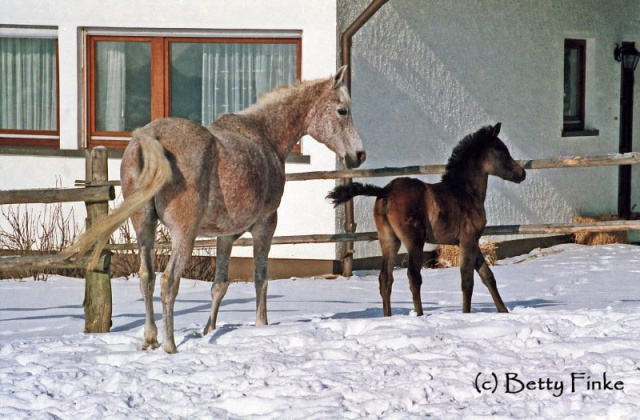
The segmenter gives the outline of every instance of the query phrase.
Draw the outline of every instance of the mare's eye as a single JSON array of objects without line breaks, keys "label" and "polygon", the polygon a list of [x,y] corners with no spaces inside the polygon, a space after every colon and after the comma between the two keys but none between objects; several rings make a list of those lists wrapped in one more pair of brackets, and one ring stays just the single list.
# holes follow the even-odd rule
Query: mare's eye
[{"label": "mare's eye", "polygon": [[340,116],[344,116],[348,115],[348,108],[339,108],[338,111],[337,111]]}]

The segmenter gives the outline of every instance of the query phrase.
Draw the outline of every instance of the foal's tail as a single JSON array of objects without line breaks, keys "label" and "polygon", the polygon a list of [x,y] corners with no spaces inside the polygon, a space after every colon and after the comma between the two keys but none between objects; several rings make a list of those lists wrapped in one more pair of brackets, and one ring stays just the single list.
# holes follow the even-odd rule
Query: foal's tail
[{"label": "foal's tail", "polygon": [[66,258],[74,256],[85,256],[93,246],[87,269],[92,270],[97,264],[101,252],[109,240],[112,233],[134,213],[151,199],[170,179],[172,174],[170,164],[165,155],[165,151],[163,147],[153,134],[144,128],[138,128],[132,132],[132,137],[138,140],[141,150],[143,167],[136,183],[136,190],[124,200],[120,207],[105,218],[101,219],[81,236],[76,243],[60,253]]},{"label": "foal's tail", "polygon": [[380,198],[386,198],[389,192],[387,188],[379,187],[371,184],[351,183],[351,184],[335,187],[327,196],[335,207],[350,200],[356,196],[372,196]]}]

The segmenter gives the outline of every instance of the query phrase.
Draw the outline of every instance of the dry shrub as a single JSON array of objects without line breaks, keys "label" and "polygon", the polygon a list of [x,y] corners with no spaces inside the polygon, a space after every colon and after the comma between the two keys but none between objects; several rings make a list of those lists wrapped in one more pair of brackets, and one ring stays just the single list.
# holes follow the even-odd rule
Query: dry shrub
[{"label": "dry shrub", "polygon": [[[123,244],[127,244],[135,246],[134,250],[120,251],[114,251],[111,260],[111,264],[110,268],[112,277],[129,277],[138,272],[140,265],[140,259],[131,225],[128,221],[120,227],[118,231],[119,238],[116,243]],[[212,281],[215,274],[215,248],[202,250],[198,253],[205,255],[194,255],[181,277],[208,281]],[[164,271],[170,258],[171,249],[159,249],[159,247],[154,247],[154,271],[159,272]],[[171,239],[168,229],[161,224],[156,234],[156,241],[170,243]]]},{"label": "dry shrub", "polygon": [[[27,208],[27,206],[15,205],[2,206],[1,215],[4,220],[1,226],[8,226],[7,230],[0,229],[0,248],[3,255],[35,255],[56,253],[70,245],[80,233],[80,228],[76,220],[73,208],[67,213],[63,212],[62,203],[57,203],[52,205],[46,205],[41,212],[36,215],[33,208]],[[74,277],[84,277],[84,270],[78,269],[32,269],[0,272],[1,278],[15,278],[32,277],[39,280],[46,280],[50,274],[57,274]]]},{"label": "dry shrub", "polygon": [[[610,231],[608,232],[579,232],[573,234],[573,241],[578,244],[585,245],[602,245],[618,243],[627,243],[627,231]],[[591,217],[580,217],[578,216],[574,218],[574,222],[579,223],[588,223],[619,220],[616,214],[611,214],[609,215]]]},{"label": "dry shrub", "polygon": [[[8,228],[0,228],[0,255],[18,255],[25,256],[57,253],[72,244],[82,231],[76,220],[73,208],[68,212],[64,212],[61,203],[46,206],[37,214],[33,207],[29,208],[24,205],[8,206],[0,206],[0,216],[4,219],[0,226]],[[215,248],[199,250],[199,255],[194,255],[182,276],[188,278],[213,281],[215,271]],[[136,246],[134,250],[113,252],[110,269],[112,277],[128,277],[138,272],[141,263]],[[82,278],[85,274],[83,269],[53,269],[32,269],[0,272],[0,278],[17,278],[32,277],[38,280],[45,280],[52,274]],[[165,270],[170,256],[170,249],[156,249],[154,257],[154,270],[158,272]],[[132,244],[136,243],[131,225],[128,221],[119,228],[117,243]],[[157,241],[170,243],[170,236],[166,227],[161,226],[157,233]]]},{"label": "dry shrub", "polygon": [[[436,268],[443,268],[458,267],[460,264],[460,253],[459,246],[455,245],[443,245],[438,248],[437,252]],[[479,244],[482,253],[488,265],[493,265],[496,260],[496,243],[493,241],[487,241]]]}]

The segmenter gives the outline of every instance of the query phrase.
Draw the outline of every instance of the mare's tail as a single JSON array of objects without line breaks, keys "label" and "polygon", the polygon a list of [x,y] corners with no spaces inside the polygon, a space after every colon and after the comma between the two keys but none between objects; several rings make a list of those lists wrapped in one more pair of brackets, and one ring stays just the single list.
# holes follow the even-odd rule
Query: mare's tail
[{"label": "mare's tail", "polygon": [[138,128],[132,132],[132,137],[138,140],[141,150],[143,167],[136,184],[136,190],[124,200],[120,207],[106,217],[100,220],[79,237],[77,242],[61,252],[64,257],[85,256],[93,246],[87,269],[92,270],[96,266],[101,252],[109,240],[112,233],[134,213],[151,199],[170,179],[172,174],[170,164],[165,155],[165,151],[163,147],[153,134],[144,128]]},{"label": "mare's tail", "polygon": [[330,200],[335,207],[350,200],[356,196],[372,196],[380,198],[384,198],[388,196],[389,191],[385,188],[369,184],[353,183],[350,184],[336,187],[331,191],[329,193],[326,198]]}]

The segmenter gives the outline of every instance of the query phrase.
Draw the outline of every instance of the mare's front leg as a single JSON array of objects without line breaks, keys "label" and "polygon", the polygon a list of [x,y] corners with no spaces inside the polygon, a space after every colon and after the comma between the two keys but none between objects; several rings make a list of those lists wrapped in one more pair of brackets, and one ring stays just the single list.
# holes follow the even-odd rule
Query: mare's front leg
[{"label": "mare's front leg", "polygon": [[475,268],[482,280],[484,284],[488,289],[499,313],[507,313],[509,312],[502,299],[498,291],[496,281],[494,276],[482,254],[480,248],[476,246],[476,253]]},{"label": "mare's front leg", "polygon": [[257,223],[252,227],[251,232],[253,237],[254,265],[254,281],[256,292],[256,319],[255,326],[268,325],[267,316],[267,301],[268,279],[268,255],[277,223],[277,213],[273,213],[271,216]]},{"label": "mare's front leg", "polygon": [[228,270],[233,243],[241,235],[233,235],[229,236],[221,236],[217,238],[216,255],[215,280],[211,288],[212,303],[210,316],[204,329],[204,335],[211,333],[216,327],[217,319],[219,308],[229,286]]}]

